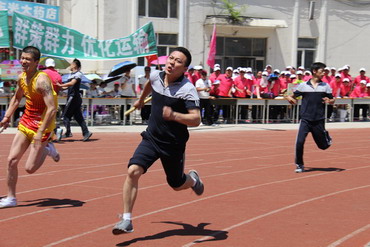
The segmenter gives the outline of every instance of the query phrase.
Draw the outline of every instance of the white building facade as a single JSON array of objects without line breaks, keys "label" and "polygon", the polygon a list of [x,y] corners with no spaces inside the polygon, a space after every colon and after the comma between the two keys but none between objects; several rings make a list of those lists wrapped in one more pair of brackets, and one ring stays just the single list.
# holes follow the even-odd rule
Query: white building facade
[{"label": "white building facade", "polygon": [[[271,64],[274,68],[283,69],[288,65],[309,67],[312,62],[320,61],[337,68],[347,64],[355,71],[362,67],[370,67],[370,47],[368,43],[370,39],[370,0],[230,0],[237,5],[233,9],[241,11],[239,21],[233,22],[229,18],[229,13],[221,0],[47,0],[46,4],[60,5],[60,24],[102,40],[125,37],[133,33],[136,29],[150,21],[153,22],[155,32],[157,36],[158,56],[166,55],[175,46],[185,46],[190,50],[193,56],[192,65],[202,65],[209,68],[206,63],[208,55],[210,41],[214,25],[217,30],[217,44],[216,61],[224,70],[227,66],[238,67],[251,66],[255,71],[263,69],[267,64]],[[83,61],[83,71],[87,73],[106,74],[117,61]],[[145,58],[132,58],[140,65],[146,65]]]}]

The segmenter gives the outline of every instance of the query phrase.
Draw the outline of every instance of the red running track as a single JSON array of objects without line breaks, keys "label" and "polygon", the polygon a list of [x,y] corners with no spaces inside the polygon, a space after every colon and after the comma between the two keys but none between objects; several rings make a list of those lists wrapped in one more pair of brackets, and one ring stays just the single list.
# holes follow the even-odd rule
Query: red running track
[{"label": "red running track", "polygon": [[[91,142],[81,142],[77,136],[55,145],[61,154],[61,162],[55,163],[49,158],[36,174],[28,175],[23,168],[25,157],[20,163],[20,175],[18,183],[18,207],[0,210],[0,247],[67,246],[218,246],[259,246],[298,246],[302,247],[331,246],[367,246],[370,240],[370,129],[330,130],[334,141],[333,146],[325,151],[319,150],[309,136],[305,148],[305,162],[310,171],[302,174],[295,174],[293,165],[296,130],[234,131],[205,132],[193,130],[187,147],[186,170],[195,169],[199,172],[205,184],[205,194],[199,197],[190,190],[175,193],[167,184],[160,163],[156,163],[141,180],[139,194],[134,211],[134,233],[115,236],[111,233],[112,226],[118,221],[117,214],[122,213],[122,185],[126,175],[126,164],[140,140],[139,133],[95,133]],[[0,137],[0,158],[3,165],[0,175],[0,195],[6,194],[5,165],[13,135],[3,133]]]}]

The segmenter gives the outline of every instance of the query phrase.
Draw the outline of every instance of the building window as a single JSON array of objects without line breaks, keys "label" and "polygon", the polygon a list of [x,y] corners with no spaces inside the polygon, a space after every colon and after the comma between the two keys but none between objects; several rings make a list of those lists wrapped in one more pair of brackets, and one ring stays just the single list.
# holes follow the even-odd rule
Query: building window
[{"label": "building window", "polygon": [[316,51],[317,42],[315,38],[298,38],[297,60],[297,67],[302,66],[306,67],[310,67],[313,62],[314,62]]},{"label": "building window", "polygon": [[153,17],[162,18],[177,18],[178,16],[178,0],[139,0],[139,16]]},{"label": "building window", "polygon": [[[171,53],[178,45],[178,36],[177,34],[157,33],[156,34],[158,57],[161,56],[165,56]],[[145,65],[145,59],[141,57],[142,58],[138,58],[138,65],[143,66]]]},{"label": "building window", "polygon": [[259,70],[263,70],[264,63],[266,55],[267,38],[240,38],[222,37],[218,37],[216,43],[217,41],[216,52],[216,63],[220,64],[223,69],[229,66],[236,68],[239,67],[252,67],[255,71]]}]

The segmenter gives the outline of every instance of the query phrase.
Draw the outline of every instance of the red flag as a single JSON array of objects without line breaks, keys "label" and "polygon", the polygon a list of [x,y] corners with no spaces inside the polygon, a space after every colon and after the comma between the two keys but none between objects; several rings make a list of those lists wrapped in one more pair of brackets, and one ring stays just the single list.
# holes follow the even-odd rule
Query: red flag
[{"label": "red flag", "polygon": [[213,68],[215,63],[216,47],[216,24],[214,24],[214,26],[211,40],[210,45],[209,53],[208,55],[207,64],[212,68]]},{"label": "red flag", "polygon": [[157,59],[158,59],[158,58],[157,54],[152,55],[144,57],[147,59],[147,60],[149,67],[152,62],[153,61]]}]

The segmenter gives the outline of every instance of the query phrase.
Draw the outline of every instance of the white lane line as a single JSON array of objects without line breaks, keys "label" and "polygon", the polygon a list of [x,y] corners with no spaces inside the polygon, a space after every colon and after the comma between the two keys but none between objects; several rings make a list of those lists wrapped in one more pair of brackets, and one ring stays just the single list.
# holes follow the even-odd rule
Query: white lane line
[{"label": "white lane line", "polygon": [[[211,238],[212,237],[216,236],[217,234],[225,231],[229,231],[233,229],[244,225],[260,219],[292,208],[307,203],[325,198],[352,191],[361,189],[370,188],[370,184],[366,185],[352,188],[330,193],[309,199],[289,205],[260,215],[231,226],[213,234],[212,235],[197,239],[191,242],[184,245],[182,246],[184,247],[188,247]],[[332,246],[336,246],[338,245],[334,245]],[[368,224],[367,229],[369,225]],[[351,237],[353,236],[352,234]]]},{"label": "white lane line", "polygon": [[[360,228],[353,232],[334,242],[327,246],[330,247],[334,247],[338,246],[349,239],[369,229],[370,229],[370,224],[369,224],[365,226],[361,228]],[[369,245],[370,244],[366,245],[369,246]]]}]

